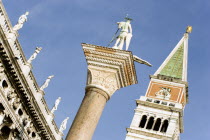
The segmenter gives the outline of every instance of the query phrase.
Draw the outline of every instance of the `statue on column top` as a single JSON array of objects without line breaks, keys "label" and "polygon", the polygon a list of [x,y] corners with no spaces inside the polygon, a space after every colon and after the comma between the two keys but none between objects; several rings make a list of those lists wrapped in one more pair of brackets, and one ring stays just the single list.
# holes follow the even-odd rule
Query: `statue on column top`
[{"label": "statue on column top", "polygon": [[69,118],[68,116],[61,124],[59,131],[63,133],[63,132],[66,128],[67,122]]},{"label": "statue on column top", "polygon": [[[117,33],[120,28],[121,30],[119,36],[117,36],[117,39],[115,45],[113,47],[114,49],[118,49],[122,50],[123,48],[124,43],[126,40],[126,50],[128,50],[131,38],[132,38],[132,28],[130,23],[132,19],[127,17],[127,15],[125,19],[127,21],[117,22],[118,26],[118,29],[116,33]],[[111,42],[115,39],[114,37],[113,40]]]},{"label": "statue on column top", "polygon": [[55,104],[51,111],[51,113],[54,113],[55,109],[56,111],[61,100],[61,97],[57,97],[59,98],[55,101]]},{"label": "statue on column top", "polygon": [[42,86],[41,86],[40,90],[44,91],[43,90],[47,87],[48,87],[49,83],[54,76],[55,75],[51,75],[51,77],[50,75]]},{"label": "statue on column top", "polygon": [[14,31],[17,31],[23,27],[23,25],[27,20],[27,15],[29,15],[29,12],[26,12],[26,13],[20,16],[18,22],[13,28]]},{"label": "statue on column top", "polygon": [[27,62],[29,63],[33,62],[31,61],[34,60],[37,56],[37,54],[43,49],[40,47],[36,47],[36,49],[32,56],[29,58]]}]

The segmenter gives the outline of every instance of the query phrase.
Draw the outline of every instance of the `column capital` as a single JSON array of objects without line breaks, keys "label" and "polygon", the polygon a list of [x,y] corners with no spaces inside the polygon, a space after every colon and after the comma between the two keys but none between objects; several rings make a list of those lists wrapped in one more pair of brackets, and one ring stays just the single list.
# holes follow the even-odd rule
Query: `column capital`
[{"label": "column capital", "polygon": [[105,97],[105,98],[107,102],[110,98],[109,94],[105,91],[107,90],[105,90],[100,87],[99,87],[92,85],[87,85],[86,88],[86,94],[90,92],[87,91],[93,91],[98,93],[99,94],[100,94]]},{"label": "column capital", "polygon": [[123,87],[129,86],[130,85],[137,84],[137,80],[136,73],[134,65],[134,61],[132,52],[110,48],[89,44],[82,43],[82,45],[86,59],[88,66],[87,88],[91,87],[95,87],[100,89],[104,91],[108,94],[109,98],[113,95],[115,91]]}]

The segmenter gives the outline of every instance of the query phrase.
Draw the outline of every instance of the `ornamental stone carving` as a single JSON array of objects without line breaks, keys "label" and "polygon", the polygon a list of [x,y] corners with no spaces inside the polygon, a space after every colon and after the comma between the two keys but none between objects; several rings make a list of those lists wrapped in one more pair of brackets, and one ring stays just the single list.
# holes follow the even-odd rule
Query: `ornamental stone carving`
[{"label": "ornamental stone carving", "polygon": [[3,65],[2,64],[0,60],[0,73],[3,73],[4,71]]},{"label": "ornamental stone carving", "polygon": [[20,104],[20,99],[18,98],[16,98],[13,104],[13,107],[15,110],[18,109],[21,103]]},{"label": "ornamental stone carving", "polygon": [[31,121],[28,117],[26,124],[24,128],[26,129],[30,126],[31,122]]},{"label": "ornamental stone carving", "polygon": [[0,111],[0,127],[2,125],[5,115],[6,114],[2,111]]},{"label": "ornamental stone carving", "polygon": [[12,135],[13,139],[14,140],[21,140],[21,137],[19,132],[17,131],[13,131],[12,133],[13,137]]},{"label": "ornamental stone carving", "polygon": [[15,93],[13,88],[10,87],[8,91],[5,93],[7,95],[8,101],[9,99],[9,95],[13,94],[14,93]]},{"label": "ornamental stone carving", "polygon": [[3,26],[4,24],[5,19],[4,16],[0,15],[0,25]]},{"label": "ornamental stone carving", "polygon": [[27,64],[23,65],[22,69],[23,73],[26,77],[28,76],[30,71],[31,71],[31,65],[29,63],[25,63]]},{"label": "ornamental stone carving", "polygon": [[[18,35],[17,34],[15,31],[10,31],[12,32],[7,33],[7,37],[9,44],[13,47],[17,38]],[[20,57],[17,51],[14,52],[15,56],[15,57],[19,58]]]},{"label": "ornamental stone carving", "polygon": [[95,86],[102,89],[103,90],[104,90],[110,95],[108,96],[112,96],[112,94],[118,89],[119,89],[117,82],[116,73],[110,71],[100,70],[89,68],[88,74],[88,78],[87,85],[90,85]]},{"label": "ornamental stone carving", "polygon": [[13,103],[15,100],[17,96],[18,95],[14,92],[9,92],[7,96],[8,100],[10,104],[14,104]]},{"label": "ornamental stone carving", "polygon": [[[101,73],[109,73],[108,75],[115,78],[115,85],[114,90],[112,87],[112,92],[120,88],[135,84],[137,83],[137,80],[134,65],[133,55],[130,51],[126,51],[117,49],[108,48],[106,47],[83,43],[82,46],[84,51],[88,66],[89,71],[93,69],[99,71],[101,71]],[[109,78],[105,78],[105,79],[109,79],[110,77]]]},{"label": "ornamental stone carving", "polygon": [[2,15],[0,15],[0,24],[4,32],[7,33],[8,31],[7,26],[5,24],[6,20],[4,16]]},{"label": "ornamental stone carving", "polygon": [[160,87],[161,89],[157,92],[155,94],[157,98],[169,100],[171,96],[170,91],[171,93],[171,89],[169,88],[164,87]]}]

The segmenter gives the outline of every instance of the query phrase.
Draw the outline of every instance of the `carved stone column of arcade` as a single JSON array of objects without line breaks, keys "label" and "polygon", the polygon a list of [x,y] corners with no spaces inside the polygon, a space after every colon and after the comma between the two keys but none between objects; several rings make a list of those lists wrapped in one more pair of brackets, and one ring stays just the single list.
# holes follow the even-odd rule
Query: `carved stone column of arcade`
[{"label": "carved stone column of arcade", "polygon": [[83,100],[75,118],[70,129],[66,138],[66,140],[91,140],[100,117],[105,106],[107,101],[109,100],[116,90],[120,89],[120,88],[135,84],[137,83],[137,79],[134,64],[133,56],[132,52],[128,51],[120,50],[99,46],[88,44],[83,43],[82,45],[87,62],[88,66],[88,72],[87,79],[86,92]]}]

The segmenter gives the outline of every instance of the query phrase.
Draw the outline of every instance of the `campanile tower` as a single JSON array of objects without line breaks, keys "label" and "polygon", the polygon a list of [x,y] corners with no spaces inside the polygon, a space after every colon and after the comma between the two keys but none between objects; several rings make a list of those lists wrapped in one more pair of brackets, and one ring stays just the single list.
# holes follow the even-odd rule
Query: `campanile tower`
[{"label": "campanile tower", "polygon": [[135,110],[134,116],[130,126],[127,130],[126,140],[179,140],[179,136],[183,131],[183,111],[188,99],[187,69],[188,42],[188,38],[189,34],[192,30],[192,26],[188,26],[187,30],[182,38],[163,63],[157,70],[154,75],[150,76],[151,79],[145,96],[141,96],[137,101],[137,107]]}]

